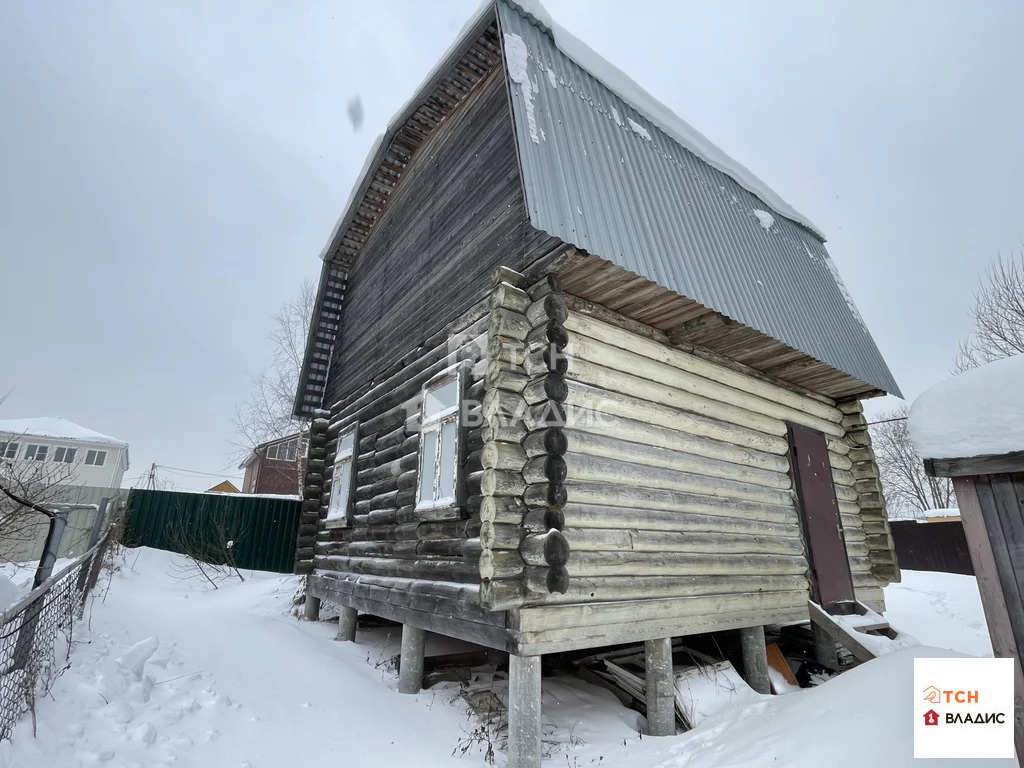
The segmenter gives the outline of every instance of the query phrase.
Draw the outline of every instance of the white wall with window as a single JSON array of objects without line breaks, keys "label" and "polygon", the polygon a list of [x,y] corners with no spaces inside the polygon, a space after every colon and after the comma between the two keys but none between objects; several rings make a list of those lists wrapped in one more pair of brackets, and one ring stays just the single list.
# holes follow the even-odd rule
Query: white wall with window
[{"label": "white wall with window", "polygon": [[34,462],[59,484],[105,487],[120,487],[123,476],[129,465],[127,443],[93,431],[61,418],[24,419],[0,420],[0,463]]},{"label": "white wall with window", "polygon": [[420,417],[420,438],[416,510],[438,509],[457,506],[459,485],[458,476],[460,441],[460,411],[462,403],[462,373],[461,366],[442,372],[424,385]]},{"label": "white wall with window", "polygon": [[327,519],[328,527],[346,527],[350,521],[349,510],[355,478],[355,455],[358,438],[358,425],[352,425],[339,433],[337,449],[332,471]]}]

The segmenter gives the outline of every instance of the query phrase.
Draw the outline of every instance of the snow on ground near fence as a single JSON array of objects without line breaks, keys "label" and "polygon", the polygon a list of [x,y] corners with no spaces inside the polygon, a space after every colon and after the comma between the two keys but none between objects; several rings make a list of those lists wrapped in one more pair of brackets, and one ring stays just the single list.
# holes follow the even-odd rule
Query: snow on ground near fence
[{"label": "snow on ground near fence", "polygon": [[920,395],[911,407],[908,424],[913,443],[923,458],[962,458],[986,455],[997,455],[1024,450],[1024,399],[1021,394],[1024,377],[1024,353],[987,364],[945,380]]},{"label": "snow on ground near fence", "polygon": [[[31,591],[33,580],[38,566],[37,562],[20,563],[0,562],[0,612],[12,605]],[[75,558],[60,558],[55,563],[52,573],[56,574],[68,565],[73,562]]]},{"label": "snow on ground near fence", "polygon": [[[82,626],[75,638],[71,666],[38,708],[38,737],[34,739],[28,718],[18,725],[13,742],[0,743],[0,768],[56,765],[60,768],[184,766],[191,768],[288,768],[299,765],[376,766],[485,766],[480,744],[468,744],[473,725],[453,683],[407,697],[398,693],[389,658],[398,650],[399,631],[382,629],[362,633],[357,644],[334,643],[335,624],[299,622],[288,613],[298,578],[246,573],[246,583],[226,582],[216,591],[195,580],[181,580],[172,555],[152,550],[134,550],[109,586],[101,580],[89,618],[91,631]],[[912,760],[912,660],[915,655],[946,655],[952,652],[919,647],[888,655],[812,690],[779,697],[760,697],[709,717],[695,731],[672,738],[639,738],[640,715],[622,707],[610,693],[574,678],[544,679],[544,739],[554,752],[547,766],[632,766],[636,768],[718,768],[722,766],[862,768],[863,764],[918,768],[935,763]],[[888,590],[890,620],[927,642],[978,652],[981,611],[971,577],[905,573],[905,583]],[[432,636],[427,653],[450,652],[459,644]],[[983,768],[995,768],[1010,762],[984,761]],[[949,765],[964,768],[972,761],[955,761]],[[452,754],[470,746],[464,758]]]}]

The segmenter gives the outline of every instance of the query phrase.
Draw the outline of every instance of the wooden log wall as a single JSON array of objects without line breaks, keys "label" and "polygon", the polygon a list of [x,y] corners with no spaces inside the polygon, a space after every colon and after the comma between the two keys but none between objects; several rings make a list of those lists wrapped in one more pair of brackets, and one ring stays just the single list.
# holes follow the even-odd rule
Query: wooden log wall
[{"label": "wooden log wall", "polygon": [[851,473],[855,480],[857,520],[850,514],[844,515],[844,532],[848,524],[856,533],[858,521],[866,551],[865,559],[857,561],[859,572],[854,571],[855,585],[861,598],[873,605],[884,607],[883,590],[886,584],[900,580],[895,544],[890,530],[880,477],[862,405],[859,401],[849,401],[837,405],[844,415],[842,423],[846,429],[845,441],[850,447]]},{"label": "wooden log wall", "polygon": [[567,591],[569,549],[561,531],[560,496],[566,468],[558,443],[546,439],[548,432],[538,419],[546,408],[558,408],[564,399],[565,385],[551,351],[558,348],[549,338],[564,339],[565,305],[552,290],[553,277],[528,287],[525,276],[503,267],[494,272],[485,381],[480,520],[479,537],[467,543],[467,551],[478,555],[482,605],[491,611],[518,606],[533,599]]},{"label": "wooden log wall", "polygon": [[313,572],[313,562],[316,542],[318,537],[320,517],[326,517],[326,506],[323,500],[324,475],[330,411],[318,409],[313,411],[310,425],[306,472],[302,495],[303,499],[297,536],[295,567],[295,574],[308,575]]},{"label": "wooden log wall", "polygon": [[[353,496],[349,527],[328,527],[321,521],[313,558],[316,572],[373,587],[371,599],[378,602],[391,593],[391,604],[416,607],[415,594],[427,594],[429,585],[414,586],[409,580],[472,585],[474,604],[479,574],[475,560],[466,558],[466,539],[479,535],[482,430],[478,409],[472,405],[483,393],[483,370],[478,363],[484,356],[488,318],[486,302],[481,302],[379,377],[378,383],[361,396],[336,404],[330,413],[326,447],[321,518],[325,517],[332,485],[333,463],[339,433],[353,423],[359,423]],[[419,424],[422,387],[430,378],[456,364],[463,365],[462,465],[460,475],[466,484],[461,507],[416,511],[415,500],[418,477]]]},{"label": "wooden log wall", "polygon": [[[653,330],[572,296],[564,296],[565,320],[553,335],[562,345],[556,361],[528,349],[527,363],[535,374],[542,366],[558,374],[558,384],[531,383],[523,392],[531,408],[527,421],[531,431],[522,444],[527,455],[525,503],[545,498],[573,554],[565,566],[569,577],[566,592],[529,596],[524,606],[685,598],[687,617],[701,610],[717,612],[723,595],[738,617],[769,609],[776,614],[807,612],[808,568],[789,467],[786,421],[800,423],[825,432],[855,585],[863,599],[879,605],[885,564],[884,541],[875,534],[876,498],[861,479],[874,463],[848,438],[849,415],[826,397],[786,387],[733,366],[718,364],[670,346]],[[554,425],[528,401],[553,392],[561,426]],[[523,610],[521,629],[541,629],[539,609]],[[586,614],[592,623],[617,620],[596,606]],[[547,461],[549,449],[562,459],[553,467]],[[642,611],[635,605],[626,612],[636,620]],[[564,480],[533,485],[551,476]],[[668,610],[653,601],[651,611]]]}]

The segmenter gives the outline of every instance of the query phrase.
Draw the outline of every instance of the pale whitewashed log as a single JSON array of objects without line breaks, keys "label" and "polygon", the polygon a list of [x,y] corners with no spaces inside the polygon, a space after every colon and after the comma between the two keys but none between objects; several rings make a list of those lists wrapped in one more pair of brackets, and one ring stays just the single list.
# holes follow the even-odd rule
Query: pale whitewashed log
[{"label": "pale whitewashed log", "polygon": [[567,486],[575,483],[597,483],[619,484],[628,488],[639,484],[646,488],[710,495],[782,506],[791,503],[793,494],[789,491],[716,477],[606,458],[572,453],[571,446],[566,455],[567,476],[566,480]]},{"label": "pale whitewashed log", "polygon": [[516,393],[522,392],[531,379],[521,369],[512,367],[508,364],[492,360],[487,364],[485,379],[485,386],[487,390],[496,389]]},{"label": "pale whitewashed log", "polygon": [[487,418],[481,433],[484,442],[496,442],[519,443],[527,436],[527,429],[521,420],[507,420],[504,416],[497,415]]},{"label": "pale whitewashed log", "polygon": [[528,320],[525,315],[502,308],[492,310],[490,318],[491,326],[491,334],[525,341],[532,328],[532,324]]},{"label": "pale whitewashed log", "polygon": [[698,634],[736,629],[755,624],[759,621],[766,623],[779,623],[801,620],[807,615],[806,602],[802,607],[767,609],[760,608],[733,612],[719,612],[678,619],[645,621],[589,627],[582,631],[576,627],[554,629],[543,632],[520,633],[520,646],[530,648],[532,653],[547,654],[577,649],[638,642],[657,637]]},{"label": "pale whitewashed log", "polygon": [[483,547],[492,550],[517,550],[525,533],[524,529],[519,524],[508,524],[488,522],[482,522],[479,535]]},{"label": "pale whitewashed log", "polygon": [[708,532],[703,533],[636,530],[620,530],[566,527],[563,532],[571,543],[574,553],[589,551],[687,552],[691,553],[740,555],[746,553],[773,554],[803,556],[804,548],[799,530],[794,527],[788,531],[789,536],[753,535],[744,533]]},{"label": "pale whitewashed log", "polygon": [[554,372],[549,372],[531,380],[522,388],[523,399],[532,406],[545,400],[564,401],[567,391],[566,383],[562,376]]},{"label": "pale whitewashed log", "polygon": [[566,538],[560,531],[553,529],[541,534],[532,534],[525,537],[519,546],[519,553],[524,561],[529,565],[544,566],[559,566],[564,565],[569,561],[570,545]]},{"label": "pale whitewashed log", "polygon": [[841,485],[835,485],[835,491],[838,500],[853,502],[859,502],[861,494],[859,494],[854,488]]},{"label": "pale whitewashed log", "polygon": [[481,455],[481,462],[483,467],[487,469],[496,469],[521,471],[527,460],[526,452],[521,445],[515,443],[493,442],[485,442]]},{"label": "pale whitewashed log", "polygon": [[685,575],[702,576],[739,574],[792,575],[807,573],[807,563],[803,556],[792,556],[757,554],[733,555],[711,555],[667,552],[574,552],[565,564],[571,577],[591,576],[639,575],[643,576],[666,575]]},{"label": "pale whitewashed log", "polygon": [[479,569],[481,578],[487,580],[499,580],[519,577],[522,573],[525,566],[523,559],[516,550],[492,550],[484,548],[481,553],[479,560]]},{"label": "pale whitewashed log", "polygon": [[533,301],[527,292],[507,282],[500,282],[493,290],[491,294],[491,308],[505,308],[524,315]]},{"label": "pale whitewashed log", "polygon": [[502,497],[486,496],[481,500],[480,509],[480,519],[484,522],[519,525],[522,521],[523,517],[526,512],[526,508],[522,500],[518,497]]},{"label": "pale whitewashed log", "polygon": [[[575,432],[629,441],[657,448],[668,449],[684,454],[690,454],[768,472],[786,474],[789,470],[789,457],[747,448],[705,436],[694,435],[664,426],[622,417],[604,412],[599,412],[573,405],[567,412],[568,427]],[[530,445],[524,444],[530,454]],[[581,447],[579,452],[589,452]]]},{"label": "pale whitewashed log", "polygon": [[525,275],[506,266],[498,266],[491,272],[491,286],[494,288],[505,282],[517,288],[525,290],[528,285],[528,281]]},{"label": "pale whitewashed log", "polygon": [[501,362],[511,365],[520,366],[524,364],[527,349],[526,342],[496,335],[491,335],[488,340],[487,360]]},{"label": "pale whitewashed log", "polygon": [[[788,491],[792,484],[786,469],[770,471],[731,461],[724,461],[702,455],[656,446],[643,441],[639,436],[627,430],[618,431],[618,437],[599,435],[573,429],[565,429],[567,452],[642,464],[646,466],[666,468],[740,481]],[[789,464],[784,460],[773,457],[782,465]],[[730,453],[740,454],[739,450]]]},{"label": "pale whitewashed log", "polygon": [[530,566],[525,569],[522,578],[523,583],[530,592],[546,594],[550,593],[557,594],[564,594],[569,589],[570,579],[567,570],[561,566]]},{"label": "pale whitewashed log", "polygon": [[851,470],[854,464],[847,456],[837,452],[833,452],[830,448],[829,453],[830,466],[835,469],[847,471]]},{"label": "pale whitewashed log", "polygon": [[[733,499],[716,496],[598,482],[586,483],[567,481],[561,488],[565,491],[566,499],[560,506],[564,507],[567,503],[611,506],[635,509],[662,510],[731,517],[769,522],[787,522],[792,520],[795,513],[795,502],[792,497],[783,505]],[[543,486],[528,486],[527,494],[533,488]],[[524,495],[524,499],[530,506],[531,500]]]},{"label": "pale whitewashed log", "polygon": [[485,469],[481,479],[481,491],[484,496],[521,496],[526,488],[526,484],[521,473],[491,469]]},{"label": "pale whitewashed log", "polygon": [[565,324],[568,329],[598,341],[621,348],[730,387],[748,392],[770,401],[784,405],[798,412],[808,414],[830,422],[838,423],[842,417],[838,408],[756,377],[750,376],[710,362],[599,320],[577,312],[570,312]]},{"label": "pale whitewashed log", "polygon": [[785,438],[689,412],[619,392],[612,392],[579,382],[567,380],[567,391],[566,405],[601,414],[608,414],[668,428],[700,437],[707,437],[775,455],[787,455],[789,446]]},{"label": "pale whitewashed log", "polygon": [[[724,533],[750,534],[760,536],[800,536],[800,522],[795,509],[790,509],[782,522],[773,522],[729,516],[727,505],[723,514],[709,514],[625,507],[584,504],[570,502],[561,510],[565,527],[576,529],[638,529],[644,531]],[[865,536],[858,527],[859,536]],[[845,531],[852,530],[844,526]]]},{"label": "pale whitewashed log", "polygon": [[[683,410],[731,424],[756,430],[765,434],[782,437],[786,435],[786,425],[783,420],[686,391],[666,384],[616,370],[571,356],[566,379],[592,385],[611,392],[620,393],[679,410]],[[842,428],[834,425],[837,430]]]},{"label": "pale whitewashed log", "polygon": [[495,389],[488,389],[485,395],[483,403],[483,417],[488,418],[496,416],[521,420],[527,409],[525,402],[519,394]]},{"label": "pale whitewashed log", "polygon": [[505,610],[522,605],[528,593],[525,586],[519,579],[511,579],[507,580],[494,580],[482,582],[480,586],[480,603],[485,609],[493,611]]},{"label": "pale whitewashed log", "polygon": [[833,483],[839,486],[854,487],[857,481],[851,472],[834,468],[832,470]]},{"label": "pale whitewashed log", "polygon": [[570,579],[569,587],[565,595],[550,595],[530,601],[538,605],[558,605],[573,603],[644,600],[659,598],[695,596],[711,596],[712,600],[720,599],[723,595],[749,593],[765,593],[789,591],[800,591],[805,605],[808,595],[809,583],[806,575],[747,575],[720,576],[635,576],[579,577]]},{"label": "pale whitewashed log", "polygon": [[[805,585],[797,584],[785,591],[774,591],[753,589],[748,592],[640,600],[625,600],[613,603],[547,606],[530,607],[519,615],[519,631],[541,631],[566,627],[579,627],[598,626],[608,623],[629,623],[638,621],[667,620],[725,612],[760,609],[773,609],[805,605],[809,595]],[[578,587],[571,582],[566,596],[576,594]]]},{"label": "pale whitewashed log", "polygon": [[567,463],[563,457],[550,455],[539,455],[527,461],[526,465],[522,469],[522,478],[529,484],[546,482],[561,483],[567,478]]},{"label": "pale whitewashed log", "polygon": [[523,441],[522,446],[527,456],[532,457],[546,454],[560,456],[565,453],[568,443],[563,429],[555,427],[540,430],[529,434]]}]

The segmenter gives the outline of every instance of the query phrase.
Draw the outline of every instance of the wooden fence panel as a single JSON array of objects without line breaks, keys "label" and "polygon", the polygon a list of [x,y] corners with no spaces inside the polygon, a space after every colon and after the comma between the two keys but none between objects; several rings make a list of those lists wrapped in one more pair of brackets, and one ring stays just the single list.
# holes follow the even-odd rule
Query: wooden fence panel
[{"label": "wooden fence panel", "polygon": [[957,519],[924,523],[913,521],[890,521],[890,527],[900,568],[909,570],[932,571],[970,575],[975,575],[962,522]]}]

